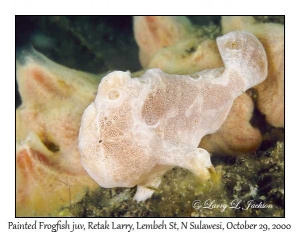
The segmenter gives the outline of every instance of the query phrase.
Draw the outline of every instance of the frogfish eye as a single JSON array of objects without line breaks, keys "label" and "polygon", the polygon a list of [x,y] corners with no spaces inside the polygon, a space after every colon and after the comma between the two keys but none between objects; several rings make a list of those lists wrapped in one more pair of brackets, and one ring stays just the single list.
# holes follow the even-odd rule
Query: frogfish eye
[{"label": "frogfish eye", "polygon": [[111,89],[108,93],[108,99],[111,100],[115,100],[119,98],[121,94],[120,93],[117,89]]}]

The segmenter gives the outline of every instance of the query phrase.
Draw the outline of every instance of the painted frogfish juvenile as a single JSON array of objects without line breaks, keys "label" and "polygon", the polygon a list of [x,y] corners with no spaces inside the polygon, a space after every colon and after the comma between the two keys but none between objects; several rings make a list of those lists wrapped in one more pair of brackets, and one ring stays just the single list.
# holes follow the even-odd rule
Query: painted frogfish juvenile
[{"label": "painted frogfish juvenile", "polygon": [[106,188],[138,186],[134,199],[141,202],[151,197],[154,191],[148,187],[158,187],[165,172],[177,166],[187,169],[203,180],[209,179],[212,166],[209,152],[198,147],[200,140],[206,135],[216,132],[225,120],[234,100],[246,90],[264,81],[267,75],[267,58],[263,46],[255,36],[245,31],[234,31],[217,38],[217,44],[225,67],[206,70],[190,75],[181,75],[167,74],[158,69],[149,69],[139,78],[131,78],[131,72],[114,71],[105,76],[99,85],[98,93],[94,101],[85,109],[82,119],[79,136],[79,149],[81,156],[81,163],[92,178],[101,186]]}]

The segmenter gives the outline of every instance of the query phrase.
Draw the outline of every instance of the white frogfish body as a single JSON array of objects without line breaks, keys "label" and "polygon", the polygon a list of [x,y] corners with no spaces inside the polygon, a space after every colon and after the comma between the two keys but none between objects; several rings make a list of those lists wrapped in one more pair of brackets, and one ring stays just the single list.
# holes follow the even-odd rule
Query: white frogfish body
[{"label": "white frogfish body", "polygon": [[225,120],[234,100],[247,89],[263,81],[267,75],[267,60],[264,48],[256,37],[246,31],[234,31],[216,39],[225,67],[216,69],[205,70],[191,75],[175,75],[167,74],[158,69],[147,70],[140,78],[131,78],[130,72],[115,71],[102,78],[95,101],[89,105],[83,114],[79,136],[79,150],[81,154],[81,162],[83,166],[93,179],[101,186],[106,188],[119,187],[131,187],[139,185],[134,198],[138,201],[143,201],[152,196],[153,189],[149,190],[147,186],[158,187],[165,172],[176,166],[182,167],[189,170],[203,180],[209,179],[209,170],[212,166],[209,153],[205,150],[197,147],[203,136],[216,132]]}]

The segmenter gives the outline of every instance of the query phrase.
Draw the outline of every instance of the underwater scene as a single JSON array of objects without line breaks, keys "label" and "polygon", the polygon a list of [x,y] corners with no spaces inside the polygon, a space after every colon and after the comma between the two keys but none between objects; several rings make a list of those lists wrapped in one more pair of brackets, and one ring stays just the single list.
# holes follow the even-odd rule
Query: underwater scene
[{"label": "underwater scene", "polygon": [[284,110],[284,16],[16,16],[16,217],[230,217],[285,217]]}]

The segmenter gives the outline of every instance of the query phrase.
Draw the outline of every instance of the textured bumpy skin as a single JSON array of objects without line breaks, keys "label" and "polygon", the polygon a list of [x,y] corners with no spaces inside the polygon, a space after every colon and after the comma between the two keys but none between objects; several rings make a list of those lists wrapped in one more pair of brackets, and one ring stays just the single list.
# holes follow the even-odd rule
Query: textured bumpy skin
[{"label": "textured bumpy skin", "polygon": [[250,16],[222,16],[222,31],[225,33],[235,30],[246,30],[252,33],[260,40],[264,47],[267,55],[268,63],[268,75],[265,81],[259,85],[255,87],[258,93],[257,107],[266,117],[267,122],[275,127],[284,127],[284,26],[280,24],[270,23],[257,23],[254,18]]},{"label": "textured bumpy skin", "polygon": [[161,176],[168,170],[175,166],[179,166],[188,169],[201,179],[205,180],[209,179],[209,170],[212,166],[209,153],[205,150],[197,147],[203,136],[216,132],[225,120],[235,98],[242,94],[247,89],[263,81],[267,74],[267,63],[265,51],[261,44],[252,34],[237,30],[217,39],[218,47],[224,62],[225,68],[206,70],[190,75],[169,75],[158,69],[151,69],[147,71],[139,78],[130,78],[130,72],[115,71],[109,74],[101,80],[95,101],[87,108],[83,114],[79,137],[79,148],[82,165],[96,182],[104,188],[139,186],[135,198],[138,202],[150,198],[153,192],[147,186],[157,187],[160,183]]}]

